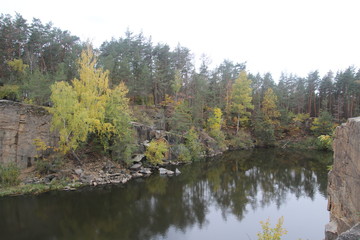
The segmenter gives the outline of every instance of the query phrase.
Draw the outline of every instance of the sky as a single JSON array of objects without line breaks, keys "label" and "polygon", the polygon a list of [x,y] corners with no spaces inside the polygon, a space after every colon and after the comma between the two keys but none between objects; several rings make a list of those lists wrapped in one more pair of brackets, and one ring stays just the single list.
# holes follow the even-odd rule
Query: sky
[{"label": "sky", "polygon": [[281,73],[292,73],[305,78],[310,71],[318,70],[322,76],[330,70],[334,72],[345,69],[350,66],[360,67],[360,34],[359,30],[360,18],[360,1],[356,0],[200,0],[106,0],[99,1],[67,0],[56,1],[42,0],[27,0],[7,1],[3,0],[1,4],[0,13],[13,15],[17,12],[30,22],[34,18],[39,18],[43,23],[52,22],[54,26],[64,30],[68,30],[83,41],[90,40],[97,48],[105,41],[122,37],[127,29],[135,33],[143,32],[144,36],[152,38],[153,43],[164,43],[174,48],[179,44],[190,49],[194,56],[195,64],[199,65],[201,56],[205,54],[211,61],[211,67],[218,66],[225,58],[234,62],[247,62],[247,69],[252,73],[271,73],[276,81]]}]

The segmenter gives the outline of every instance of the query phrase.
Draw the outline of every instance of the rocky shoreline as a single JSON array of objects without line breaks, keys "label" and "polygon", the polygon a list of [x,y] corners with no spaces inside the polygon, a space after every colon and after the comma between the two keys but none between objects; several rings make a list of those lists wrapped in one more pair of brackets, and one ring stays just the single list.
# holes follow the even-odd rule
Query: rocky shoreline
[{"label": "rocky shoreline", "polygon": [[[95,186],[109,184],[124,184],[133,179],[142,178],[146,178],[157,173],[164,176],[175,176],[181,174],[177,166],[184,164],[176,161],[167,161],[161,166],[153,166],[147,165],[144,161],[144,154],[138,154],[133,159],[133,163],[130,167],[126,168],[109,160],[105,162],[96,161],[83,163],[81,166],[77,166],[70,162],[60,170],[43,176],[38,176],[35,168],[27,170],[22,177],[20,186],[27,185],[51,185],[60,182],[63,186],[59,189],[68,190],[75,190],[79,187],[86,186]],[[28,192],[23,192],[21,194],[25,194]],[[175,170],[169,170],[175,168]]]}]

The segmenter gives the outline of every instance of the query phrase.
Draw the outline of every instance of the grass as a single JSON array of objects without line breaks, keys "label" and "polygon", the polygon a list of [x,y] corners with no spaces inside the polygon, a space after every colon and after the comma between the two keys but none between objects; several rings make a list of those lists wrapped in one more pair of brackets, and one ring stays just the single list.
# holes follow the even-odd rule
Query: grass
[{"label": "grass", "polygon": [[64,190],[66,187],[75,188],[82,186],[82,184],[81,183],[77,183],[69,184],[69,182],[63,181],[54,181],[49,184],[45,184],[41,183],[39,184],[23,184],[16,186],[12,186],[0,187],[0,197],[7,196],[12,196],[28,194],[38,194],[50,191],[57,190]]}]

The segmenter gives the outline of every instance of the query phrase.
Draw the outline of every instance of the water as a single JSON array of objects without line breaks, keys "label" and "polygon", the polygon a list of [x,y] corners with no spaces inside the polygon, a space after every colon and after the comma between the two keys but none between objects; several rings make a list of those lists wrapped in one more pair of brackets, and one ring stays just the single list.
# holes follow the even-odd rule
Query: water
[{"label": "water", "polygon": [[156,239],[193,240],[206,239],[241,240],[257,240],[256,233],[262,230],[259,221],[269,218],[273,226],[281,215],[285,220],[284,226],[289,232],[283,239],[293,240],[298,239],[321,240],[324,236],[324,226],[328,220],[326,193],[327,181],[327,165],[331,164],[332,155],[314,151],[305,152],[265,149],[252,151],[230,152],[218,158],[195,163],[181,167],[181,175],[172,178],[152,175],[149,179],[132,181],[124,185],[87,188],[72,192],[52,192],[34,196],[5,197],[0,199],[0,239],[123,239],[135,240]]}]

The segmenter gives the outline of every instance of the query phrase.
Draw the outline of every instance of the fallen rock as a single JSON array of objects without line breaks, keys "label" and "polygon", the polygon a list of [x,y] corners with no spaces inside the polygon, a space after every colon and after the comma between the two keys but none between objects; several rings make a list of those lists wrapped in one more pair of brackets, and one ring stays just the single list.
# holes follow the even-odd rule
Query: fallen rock
[{"label": "fallen rock", "polygon": [[181,174],[180,170],[177,168],[176,167],[175,174],[177,175]]},{"label": "fallen rock", "polygon": [[141,163],[137,163],[131,166],[130,169],[133,170],[138,170],[142,167],[142,163],[140,162]]},{"label": "fallen rock", "polygon": [[110,162],[112,161],[107,161],[102,169],[104,172],[108,172],[113,171],[111,170],[115,168],[115,167],[114,163]]},{"label": "fallen rock", "polygon": [[83,172],[83,170],[81,169],[76,169],[74,171],[76,175],[77,173],[78,177],[79,175],[80,177]]},{"label": "fallen rock", "polygon": [[143,177],[143,174],[138,172],[136,172],[132,174],[133,179],[134,178],[138,178]]},{"label": "fallen rock", "polygon": [[146,156],[143,154],[139,154],[135,155],[134,159],[133,157],[131,161],[135,163],[138,163],[142,161],[142,159]]},{"label": "fallen rock", "polygon": [[360,223],[359,223],[353,227],[349,230],[340,234],[337,240],[359,240],[360,238]]},{"label": "fallen rock", "polygon": [[334,221],[329,222],[331,223],[326,224],[325,229],[325,239],[328,240],[336,240],[337,236],[338,236],[337,229],[337,223]]},{"label": "fallen rock", "polygon": [[174,175],[174,172],[170,170],[163,168],[159,168],[159,174],[162,175]]},{"label": "fallen rock", "polygon": [[143,144],[145,147],[149,147],[150,146],[150,142],[147,140],[146,139],[143,143]]},{"label": "fallen rock", "polygon": [[80,179],[81,182],[85,184],[91,185],[93,180],[93,177],[90,175],[83,175]]},{"label": "fallen rock", "polygon": [[152,174],[152,172],[150,168],[141,168],[140,172],[139,170],[140,173],[148,175],[148,174]]}]

